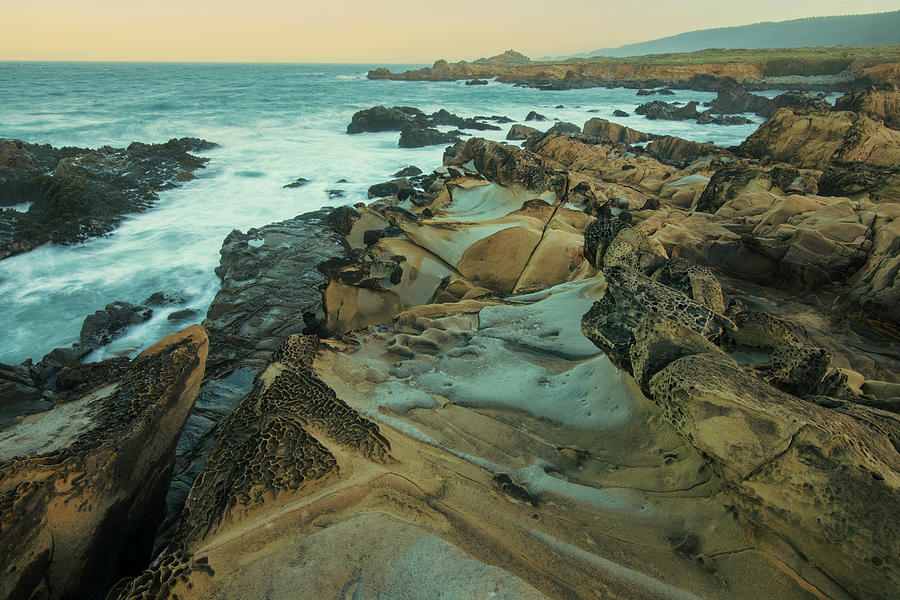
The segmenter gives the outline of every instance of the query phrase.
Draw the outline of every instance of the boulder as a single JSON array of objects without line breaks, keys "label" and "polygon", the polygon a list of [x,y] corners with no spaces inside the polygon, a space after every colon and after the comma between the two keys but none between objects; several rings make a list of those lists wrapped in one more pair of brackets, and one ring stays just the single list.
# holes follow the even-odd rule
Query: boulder
[{"label": "boulder", "polygon": [[354,134],[366,132],[399,131],[405,126],[412,124],[423,125],[426,120],[426,115],[420,110],[409,107],[395,107],[389,108],[382,106],[378,106],[359,111],[353,115],[347,129],[347,134]]},{"label": "boulder", "polygon": [[535,111],[531,111],[525,116],[525,121],[546,121],[547,119],[546,117]]},{"label": "boulder", "polygon": [[560,121],[554,124],[551,128],[547,130],[546,134],[559,134],[563,133],[576,134],[581,134],[581,128],[573,123],[565,122]]},{"label": "boulder", "polygon": [[602,141],[608,143],[622,143],[630,145],[646,142],[657,138],[658,136],[652,134],[648,134],[598,118],[592,118],[585,123],[583,129],[584,135],[598,138]]},{"label": "boulder", "polygon": [[540,133],[539,129],[519,124],[513,124],[511,127],[506,137],[507,140],[524,140],[533,134]]}]

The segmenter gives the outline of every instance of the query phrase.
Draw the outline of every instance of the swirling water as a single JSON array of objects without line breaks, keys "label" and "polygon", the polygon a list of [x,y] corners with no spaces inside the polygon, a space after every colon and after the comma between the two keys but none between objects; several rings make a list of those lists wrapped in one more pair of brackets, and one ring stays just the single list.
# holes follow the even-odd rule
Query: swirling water
[{"label": "swirling water", "polygon": [[[77,342],[83,317],[115,300],[140,302],[157,290],[180,294],[202,317],[220,285],[215,273],[222,240],[230,230],[257,227],[327,205],[365,201],[368,186],[388,179],[399,169],[412,163],[427,171],[440,165],[443,146],[415,149],[397,148],[397,132],[346,135],[345,130],[354,111],[379,104],[414,106],[430,112],[443,107],[462,116],[504,115],[521,122],[530,110],[580,125],[595,115],[645,131],[728,145],[738,144],[757,127],[701,125],[691,122],[649,121],[639,116],[612,118],[615,108],[630,112],[646,99],[627,89],[543,91],[500,84],[465,86],[463,82],[399,82],[366,80],[365,73],[376,65],[266,64],[9,63],[0,63],[0,137],[78,147],[123,146],[133,141],[161,142],[174,137],[195,136],[221,144],[204,155],[211,159],[195,180],[162,194],[155,208],[129,217],[111,236],[68,247],[49,245],[0,262],[0,362],[13,363]],[[190,322],[170,322],[165,317],[182,306],[156,310],[153,319],[135,328],[91,358],[134,352]],[[715,94],[680,91],[666,101],[710,100]],[[295,190],[282,187],[300,176],[311,182]],[[503,140],[509,125],[502,130],[475,134]],[[329,200],[327,190],[344,190],[341,200]]]}]

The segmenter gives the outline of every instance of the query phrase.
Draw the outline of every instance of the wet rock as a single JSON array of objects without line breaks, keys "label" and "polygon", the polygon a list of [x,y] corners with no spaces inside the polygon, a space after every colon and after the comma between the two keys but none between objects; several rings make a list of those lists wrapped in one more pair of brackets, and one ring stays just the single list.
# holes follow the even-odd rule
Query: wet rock
[{"label": "wet rock", "polygon": [[204,325],[210,337],[210,353],[207,370],[211,379],[221,376],[244,366],[256,372],[263,369],[280,343],[290,335],[314,327],[321,310],[321,301],[318,286],[328,281],[316,268],[326,260],[345,256],[349,251],[346,240],[329,226],[330,209],[323,209],[243,233],[235,230],[227,236],[220,252],[222,256],[215,273],[222,279],[222,286],[209,308]]},{"label": "wet rock", "polygon": [[506,137],[507,140],[526,140],[530,135],[541,133],[538,129],[519,124],[513,124],[511,127]]},{"label": "wet rock", "polygon": [[0,586],[10,598],[103,597],[113,581],[144,566],[149,559],[163,495],[167,487],[175,445],[203,377],[207,340],[202,328],[196,325],[161,341],[135,358],[117,381],[58,406],[29,423],[17,425],[0,432],[0,519],[5,524],[0,533],[5,566],[0,575]]},{"label": "wet rock", "polygon": [[456,133],[452,132],[445,133],[433,128],[423,128],[412,125],[405,125],[401,131],[400,138],[398,143],[399,147],[406,148],[415,148],[443,144],[452,144],[461,140]]},{"label": "wet rock", "polygon": [[469,86],[484,85],[488,85],[489,82],[487,80],[477,79],[477,78],[465,82],[465,85]]},{"label": "wet rock", "polygon": [[294,181],[283,186],[283,188],[289,189],[298,188],[303,186],[310,182],[309,180],[302,177],[299,177]]},{"label": "wet rock", "polygon": [[142,302],[141,305],[152,307],[160,307],[176,305],[185,303],[185,299],[181,295],[162,291],[159,291],[154,293]]},{"label": "wet rock", "polygon": [[336,199],[344,197],[346,191],[339,189],[330,189],[326,191],[329,199]]},{"label": "wet rock", "polygon": [[641,105],[635,109],[635,113],[646,116],[647,119],[656,120],[696,120],[699,116],[697,109],[698,103],[694,101],[689,102],[686,106],[680,107],[661,101],[657,100]]},{"label": "wet rock", "polygon": [[743,116],[739,116],[713,115],[711,110],[701,112],[697,120],[697,124],[709,124],[724,125],[728,126],[733,125],[753,124],[753,121]]},{"label": "wet rock", "polygon": [[558,134],[562,133],[579,134],[581,133],[581,128],[573,123],[565,122],[559,122],[554,124],[551,128],[547,130],[546,134]]},{"label": "wet rock", "polygon": [[423,174],[422,170],[415,166],[411,165],[404,168],[393,174],[394,177],[413,177]]},{"label": "wet rock", "polygon": [[399,131],[404,127],[412,123],[423,125],[427,120],[426,115],[420,110],[409,107],[395,107],[389,108],[382,106],[378,106],[356,112],[351,119],[351,123],[347,127],[347,134],[354,134],[366,132]]},{"label": "wet rock", "polygon": [[150,319],[153,313],[151,308],[126,302],[114,302],[107,305],[104,309],[97,311],[84,319],[80,334],[80,342],[83,347],[93,349],[107,344],[120,335],[129,327],[141,323]]},{"label": "wet rock", "polygon": [[624,111],[617,109],[613,111],[613,116],[618,117],[626,117],[630,116],[630,114]]},{"label": "wet rock", "polygon": [[199,310],[193,309],[188,308],[172,312],[167,316],[167,320],[172,321],[180,321],[198,318],[197,317],[201,314]]},{"label": "wet rock", "polygon": [[525,116],[525,121],[546,121],[547,119],[546,117],[535,111],[531,111]]}]

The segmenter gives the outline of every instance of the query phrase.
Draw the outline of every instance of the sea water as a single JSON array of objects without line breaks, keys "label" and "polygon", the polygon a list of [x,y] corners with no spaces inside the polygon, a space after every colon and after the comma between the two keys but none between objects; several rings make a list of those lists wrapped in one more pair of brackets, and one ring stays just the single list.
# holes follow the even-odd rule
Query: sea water
[{"label": "sea water", "polygon": [[[551,121],[527,124],[544,129],[558,119],[581,125],[591,117],[600,117],[644,131],[727,145],[739,144],[757,125],[730,126],[700,125],[693,122],[650,121],[640,116],[612,117],[616,108],[631,113],[640,104],[656,97],[635,96],[635,90],[594,88],[585,90],[543,91],[493,82],[480,86],[467,86],[462,82],[367,81],[365,73],[376,65],[270,64],[0,63],[0,137],[61,146],[125,146],[133,141],[162,142],[174,137],[201,137],[220,146],[203,154],[210,163],[182,187],[160,193],[160,201],[150,210],[130,216],[111,235],[75,246],[45,245],[28,253],[0,261],[0,362],[16,363],[77,342],[83,318],[113,301],[141,302],[157,290],[185,297],[186,305],[154,310],[154,317],[90,357],[98,359],[119,354],[131,354],[193,321],[167,321],[168,313],[188,307],[200,311],[193,322],[201,321],[220,284],[215,272],[223,239],[233,229],[247,230],[325,206],[365,201],[368,186],[387,180],[400,168],[413,164],[427,171],[440,166],[444,145],[411,150],[397,147],[398,132],[345,134],[353,112],[379,104],[413,106],[429,112],[444,108],[461,116],[504,115],[520,123],[534,109]],[[711,101],[715,93],[679,91],[664,101]],[[510,124],[500,131],[470,132],[496,141],[504,139]],[[301,176],[311,182],[294,190],[282,187]],[[343,197],[330,199],[328,190],[343,190]],[[395,72],[418,65],[393,65]]]}]

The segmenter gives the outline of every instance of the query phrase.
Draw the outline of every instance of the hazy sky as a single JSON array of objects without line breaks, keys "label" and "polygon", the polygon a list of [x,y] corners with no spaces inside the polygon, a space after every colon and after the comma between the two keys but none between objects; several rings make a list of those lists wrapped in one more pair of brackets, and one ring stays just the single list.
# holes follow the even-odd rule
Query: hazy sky
[{"label": "hazy sky", "polygon": [[899,1],[793,0],[563,0],[462,0],[438,2],[391,0],[0,0],[0,60],[284,61],[289,62],[400,62],[429,63],[438,58],[457,60],[490,56],[512,47],[532,57],[583,52],[699,29],[806,17],[897,10]]}]

